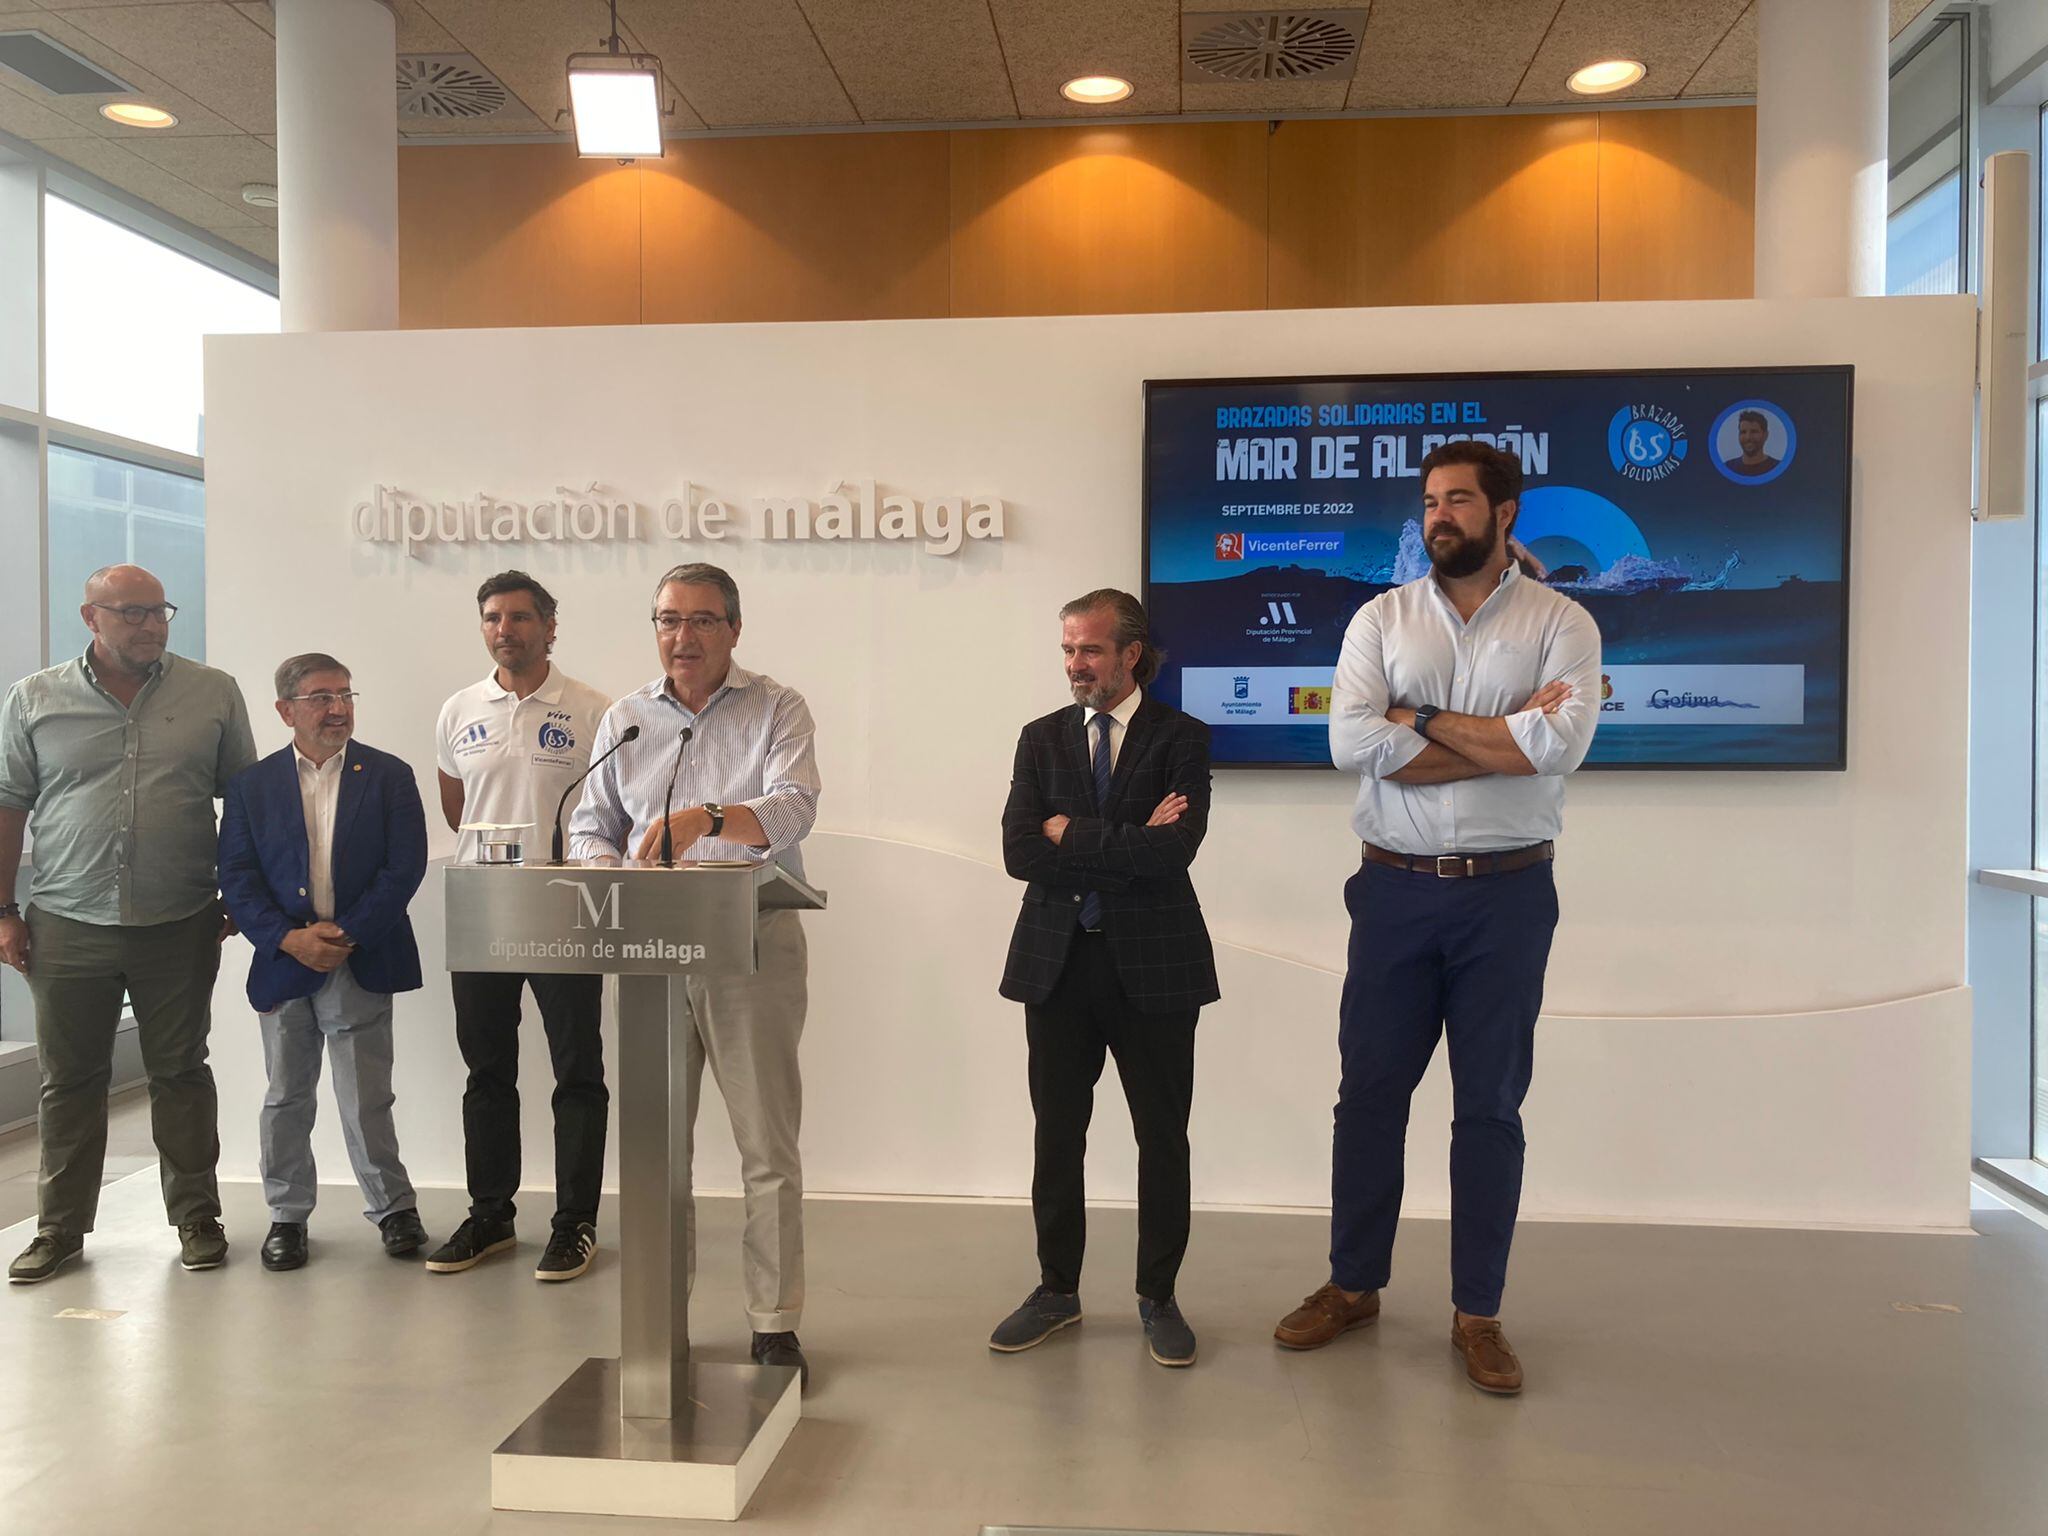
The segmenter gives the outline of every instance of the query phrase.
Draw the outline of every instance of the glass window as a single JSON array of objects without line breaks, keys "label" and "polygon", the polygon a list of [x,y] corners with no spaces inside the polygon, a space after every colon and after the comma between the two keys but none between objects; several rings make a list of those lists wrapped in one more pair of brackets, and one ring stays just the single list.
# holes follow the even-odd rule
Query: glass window
[{"label": "glass window", "polygon": [[1889,166],[1887,244],[1887,292],[1894,295],[1962,292],[1965,249],[1963,168],[1968,153],[1964,48],[1967,31],[1961,21],[1945,21],[1892,70],[1888,102]]},{"label": "glass window", "polygon": [[82,653],[90,638],[78,612],[85,580],[95,570],[108,564],[133,563],[149,568],[163,582],[167,599],[179,607],[172,633],[172,650],[195,659],[204,660],[205,594],[203,483],[194,479],[54,445],[49,452],[49,653],[53,661]]},{"label": "glass window", "polygon": [[277,298],[53,195],[45,200],[47,403],[51,416],[194,456],[203,452],[202,337],[214,333],[275,332],[280,328]]}]

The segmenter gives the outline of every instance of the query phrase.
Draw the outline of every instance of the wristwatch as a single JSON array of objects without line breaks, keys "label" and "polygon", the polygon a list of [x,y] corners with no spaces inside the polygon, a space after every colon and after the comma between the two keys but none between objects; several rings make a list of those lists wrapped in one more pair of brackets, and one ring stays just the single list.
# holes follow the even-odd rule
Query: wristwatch
[{"label": "wristwatch", "polygon": [[707,836],[717,838],[722,832],[726,817],[725,809],[719,804],[707,802],[700,807],[711,816],[711,823]]},{"label": "wristwatch", "polygon": [[11,919],[19,919],[22,915],[22,909],[18,903],[9,902],[0,904],[0,920]]},{"label": "wristwatch", "polygon": [[1416,707],[1413,729],[1427,740],[1430,722],[1441,712],[1440,706],[1424,705]]}]

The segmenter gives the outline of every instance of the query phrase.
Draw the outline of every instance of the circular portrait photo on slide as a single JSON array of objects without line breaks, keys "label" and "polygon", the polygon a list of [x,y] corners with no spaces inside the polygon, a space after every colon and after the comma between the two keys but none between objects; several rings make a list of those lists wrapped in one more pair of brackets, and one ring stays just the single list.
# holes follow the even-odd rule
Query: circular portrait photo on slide
[{"label": "circular portrait photo on slide", "polygon": [[1742,485],[1762,485],[1778,478],[1792,462],[1797,448],[1797,433],[1790,418],[1780,407],[1764,400],[1743,400],[1729,406],[1718,416],[1709,435],[1715,467],[1725,478]]}]

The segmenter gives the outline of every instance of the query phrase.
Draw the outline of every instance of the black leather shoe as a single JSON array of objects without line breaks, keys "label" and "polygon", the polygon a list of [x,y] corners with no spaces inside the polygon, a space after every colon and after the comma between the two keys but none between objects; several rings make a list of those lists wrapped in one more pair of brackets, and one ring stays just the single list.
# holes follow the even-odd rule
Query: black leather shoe
[{"label": "black leather shoe", "polygon": [[989,1342],[991,1350],[1013,1354],[1035,1347],[1060,1330],[1079,1323],[1083,1317],[1078,1293],[1056,1292],[1040,1285],[994,1330]]},{"label": "black leather shoe", "polygon": [[24,1251],[11,1264],[8,1271],[8,1282],[16,1284],[32,1284],[47,1279],[65,1264],[78,1258],[82,1252],[83,1241],[81,1236],[48,1227],[39,1232]]},{"label": "black leather shoe", "polygon": [[304,1266],[308,1259],[307,1229],[305,1223],[273,1222],[260,1250],[261,1263],[266,1270],[275,1271],[293,1270]]},{"label": "black leather shoe", "polygon": [[407,1209],[391,1213],[379,1224],[383,1248],[387,1255],[397,1258],[407,1257],[417,1252],[427,1244],[428,1235],[415,1209]]},{"label": "black leather shoe", "polygon": [[801,1389],[808,1387],[808,1363],[801,1350],[797,1335],[793,1332],[761,1333],[756,1331],[752,1336],[751,1356],[755,1364],[795,1368],[799,1372]]}]

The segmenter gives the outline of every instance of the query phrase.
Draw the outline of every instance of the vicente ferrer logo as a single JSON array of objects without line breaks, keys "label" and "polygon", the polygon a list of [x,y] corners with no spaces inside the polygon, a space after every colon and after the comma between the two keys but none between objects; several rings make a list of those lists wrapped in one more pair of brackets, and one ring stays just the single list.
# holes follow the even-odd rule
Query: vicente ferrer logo
[{"label": "vicente ferrer logo", "polygon": [[1242,561],[1244,557],[1244,533],[1237,531],[1226,531],[1217,533],[1215,540],[1215,558],[1220,561]]}]

